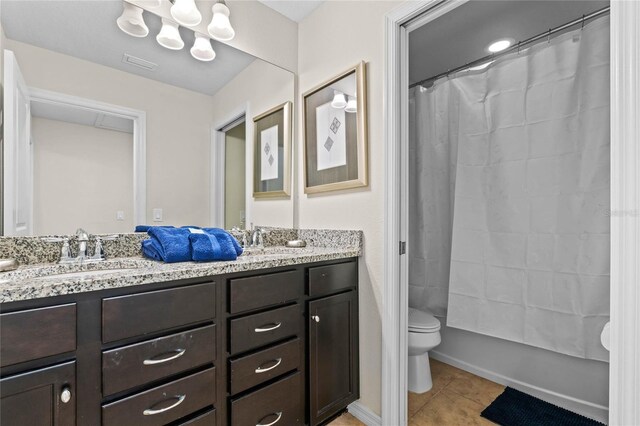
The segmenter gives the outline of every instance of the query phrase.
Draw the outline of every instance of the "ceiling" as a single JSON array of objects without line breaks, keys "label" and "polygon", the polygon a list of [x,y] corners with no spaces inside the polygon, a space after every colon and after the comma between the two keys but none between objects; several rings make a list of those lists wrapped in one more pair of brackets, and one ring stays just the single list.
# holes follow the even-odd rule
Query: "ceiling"
[{"label": "ceiling", "polygon": [[[179,29],[186,46],[180,51],[169,50],[156,43],[155,36],[161,28],[160,18],[147,12],[143,15],[150,32],[146,38],[132,37],[122,32],[116,25],[116,20],[122,12],[122,2],[110,0],[75,1],[63,0],[2,0],[2,26],[7,38],[33,45],[183,88],[210,95],[215,93],[256,58],[224,44],[211,40],[217,58],[210,62],[202,62],[194,59],[189,52],[194,40],[194,33],[184,28]],[[151,71],[123,62],[124,53],[158,65]]]},{"label": "ceiling", "polygon": [[313,12],[316,8],[322,4],[326,0],[257,0],[293,21],[298,22],[302,21],[307,16]]},{"label": "ceiling", "polygon": [[32,100],[30,103],[30,111],[32,116],[53,120],[94,127],[107,130],[112,130],[132,134],[134,129],[134,123],[132,119],[118,116],[70,105],[56,104]]},{"label": "ceiling", "polygon": [[589,13],[607,6],[610,2],[593,0],[583,1],[550,1],[528,0],[511,1],[497,0],[472,0],[410,33],[409,40],[409,79],[411,83],[426,79],[483,57],[488,54],[485,50],[490,43],[501,38],[513,38],[517,42],[539,34],[551,28],[557,27]]}]

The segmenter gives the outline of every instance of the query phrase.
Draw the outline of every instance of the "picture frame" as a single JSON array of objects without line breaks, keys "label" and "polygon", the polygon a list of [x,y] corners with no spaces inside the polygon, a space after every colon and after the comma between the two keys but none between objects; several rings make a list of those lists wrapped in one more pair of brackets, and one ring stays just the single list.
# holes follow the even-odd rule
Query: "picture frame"
[{"label": "picture frame", "polygon": [[304,193],[310,194],[368,186],[368,126],[366,64],[361,62],[308,91],[302,94],[304,167]]},{"label": "picture frame", "polygon": [[292,128],[292,103],[288,101],[273,108],[253,118],[254,130],[254,172],[253,176],[254,186],[253,197],[257,199],[264,198],[284,198],[290,196],[291,188],[291,150]]}]

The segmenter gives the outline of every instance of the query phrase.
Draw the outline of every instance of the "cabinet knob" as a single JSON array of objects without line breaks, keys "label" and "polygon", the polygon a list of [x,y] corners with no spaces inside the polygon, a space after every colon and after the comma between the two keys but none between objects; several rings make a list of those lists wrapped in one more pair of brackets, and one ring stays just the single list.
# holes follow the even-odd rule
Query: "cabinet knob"
[{"label": "cabinet knob", "polygon": [[311,316],[312,320],[313,320],[317,323],[321,322],[320,321],[320,317],[316,315],[312,315],[314,316]]},{"label": "cabinet knob", "polygon": [[62,390],[62,391],[60,395],[60,399],[62,402],[63,403],[68,403],[71,399],[72,396],[70,388],[67,386],[65,386]]}]

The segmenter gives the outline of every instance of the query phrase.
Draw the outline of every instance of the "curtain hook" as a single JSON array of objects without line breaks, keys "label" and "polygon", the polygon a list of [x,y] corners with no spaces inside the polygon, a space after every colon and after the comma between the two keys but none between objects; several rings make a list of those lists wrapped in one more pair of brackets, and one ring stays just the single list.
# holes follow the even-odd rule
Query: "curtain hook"
[{"label": "curtain hook", "polygon": [[549,29],[548,32],[547,42],[550,43],[551,29]]},{"label": "curtain hook", "polygon": [[581,30],[585,29],[584,28],[585,20],[585,16],[584,14],[582,15]]},{"label": "curtain hook", "polygon": [[517,45],[517,52],[518,56],[520,54],[521,44],[523,42],[519,41]]}]

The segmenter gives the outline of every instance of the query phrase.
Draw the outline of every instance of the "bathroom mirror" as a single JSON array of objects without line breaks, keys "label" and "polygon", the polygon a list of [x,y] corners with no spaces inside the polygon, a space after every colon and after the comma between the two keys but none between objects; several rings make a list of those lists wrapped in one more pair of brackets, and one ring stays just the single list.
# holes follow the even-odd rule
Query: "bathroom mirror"
[{"label": "bathroom mirror", "polygon": [[[196,38],[193,30],[181,27],[178,32],[185,46],[177,51],[165,48],[155,40],[162,27],[161,18],[145,10],[144,20],[149,30],[147,37],[133,37],[120,30],[115,22],[123,12],[123,1],[32,1],[2,0],[1,16],[4,71],[4,144],[2,209],[3,235],[36,235],[69,234],[81,227],[92,233],[132,232],[136,225],[192,225],[247,228],[252,224],[293,227],[293,203],[290,197],[265,200],[252,197],[253,167],[253,117],[283,103],[294,101],[294,73],[223,43],[210,40],[216,58],[207,62],[195,59],[190,52]],[[235,128],[230,138],[226,133]]]}]

